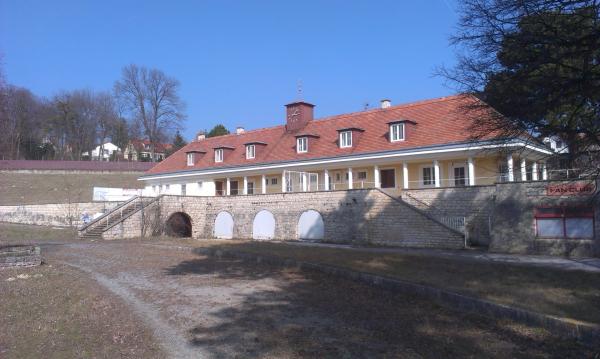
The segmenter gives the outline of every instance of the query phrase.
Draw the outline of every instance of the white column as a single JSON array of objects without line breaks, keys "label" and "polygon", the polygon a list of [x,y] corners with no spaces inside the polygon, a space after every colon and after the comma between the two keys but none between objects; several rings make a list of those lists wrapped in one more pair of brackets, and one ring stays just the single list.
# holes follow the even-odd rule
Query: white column
[{"label": "white column", "polygon": [[380,177],[380,171],[378,166],[374,166],[374,184],[375,188],[381,188]]},{"label": "white column", "polygon": [[281,188],[282,193],[285,193],[286,191],[286,183],[285,170],[282,174],[281,178],[281,182],[282,190]]},{"label": "white column", "polygon": [[324,187],[325,191],[329,191],[330,190],[329,185],[329,173],[327,169],[325,169],[324,172]]},{"label": "white column", "polygon": [[226,181],[226,195],[229,196],[230,194],[231,186],[230,182],[230,178],[227,178]]},{"label": "white column", "polygon": [[266,194],[266,189],[267,185],[266,176],[264,175],[262,175],[261,182],[261,192],[262,194]]},{"label": "white column", "polygon": [[243,194],[246,195],[248,194],[248,181],[247,176],[244,176],[243,179]]},{"label": "white column", "polygon": [[403,189],[409,189],[409,176],[408,165],[405,161],[403,164]]},{"label": "white column", "polygon": [[470,186],[474,186],[475,184],[475,178],[474,161],[472,157],[469,157],[468,160],[468,172],[469,184]]},{"label": "white column", "polygon": [[514,163],[513,159],[512,154],[508,154],[507,157],[507,161],[508,177],[508,181],[510,182],[514,182]]},{"label": "white column", "polygon": [[441,186],[440,175],[440,169],[439,162],[438,160],[434,160],[433,164],[434,166],[434,181],[435,187],[439,187]]},{"label": "white column", "polygon": [[308,182],[307,184],[308,177],[307,179],[307,174],[308,173],[304,172],[302,174],[302,191],[305,192],[306,192],[308,188]]},{"label": "white column", "polygon": [[348,168],[348,189],[353,189],[353,179],[352,168]]},{"label": "white column", "polygon": [[538,166],[537,162],[533,162],[532,165],[532,179],[533,181],[537,181],[538,179]]},{"label": "white column", "polygon": [[523,181],[527,181],[526,163],[526,161],[525,159],[521,159],[520,166],[521,176],[521,180]]},{"label": "white column", "polygon": [[543,162],[542,165],[542,180],[544,180],[544,181],[548,179],[547,166],[546,162]]}]

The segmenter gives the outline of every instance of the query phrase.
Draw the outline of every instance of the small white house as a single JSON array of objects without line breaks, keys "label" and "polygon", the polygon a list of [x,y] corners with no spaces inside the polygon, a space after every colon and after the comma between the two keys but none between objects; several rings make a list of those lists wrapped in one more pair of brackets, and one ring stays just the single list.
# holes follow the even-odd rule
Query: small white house
[{"label": "small white house", "polygon": [[[109,142],[108,142],[101,146],[100,144],[91,151],[91,159],[94,160],[109,161],[111,157],[114,152],[119,152],[122,150],[115,145]],[[89,152],[85,152],[81,155],[85,156],[89,156]],[[100,147],[103,147],[102,152]]]}]

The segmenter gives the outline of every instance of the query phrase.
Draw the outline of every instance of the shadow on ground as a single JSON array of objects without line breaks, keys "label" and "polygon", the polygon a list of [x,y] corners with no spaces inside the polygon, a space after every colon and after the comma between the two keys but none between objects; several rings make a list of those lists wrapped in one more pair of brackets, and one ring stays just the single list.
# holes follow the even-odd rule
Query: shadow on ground
[{"label": "shadow on ground", "polygon": [[438,306],[431,302],[411,296],[395,294],[384,290],[321,274],[271,266],[248,261],[200,257],[165,269],[167,274],[173,276],[210,276],[218,280],[238,280],[251,290],[238,290],[236,303],[213,311],[209,314],[215,319],[211,324],[198,324],[189,330],[189,340],[191,344],[202,347],[217,358],[234,357],[329,357],[333,358],[366,357],[479,357],[582,357],[593,356],[593,350],[579,345],[573,341],[558,339],[541,330],[452,311]]}]

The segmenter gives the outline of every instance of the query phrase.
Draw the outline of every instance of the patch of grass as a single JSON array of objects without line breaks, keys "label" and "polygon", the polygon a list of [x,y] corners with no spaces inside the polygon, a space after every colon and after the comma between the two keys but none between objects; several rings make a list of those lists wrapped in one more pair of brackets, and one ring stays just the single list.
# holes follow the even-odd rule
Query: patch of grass
[{"label": "patch of grass", "polygon": [[2,191],[0,198],[0,205],[34,204],[88,202],[92,201],[93,187],[143,188],[143,184],[137,180],[142,173],[99,173],[63,174],[28,173],[19,173],[1,172],[0,177],[0,187]]},{"label": "patch of grass", "polygon": [[77,231],[73,228],[65,228],[41,226],[4,223],[0,223],[0,243],[7,244],[30,244],[51,241],[56,241],[77,240]]},{"label": "patch of grass", "polygon": [[[186,240],[177,243],[199,246],[208,246],[293,259],[302,261],[326,264],[371,273],[388,276],[407,281],[437,287],[503,304],[510,305],[533,311],[587,322],[600,323],[600,274],[580,271],[570,271],[512,264],[483,262],[431,256],[396,253],[379,253],[371,252],[366,249],[342,249],[291,245],[283,243],[253,242],[242,241]],[[169,243],[174,244],[173,238]]]},{"label": "patch of grass", "polygon": [[111,358],[124,357],[157,358],[164,357],[159,347],[153,342],[152,333],[143,327],[123,302],[104,290],[80,272],[69,267],[56,264],[52,266],[43,266],[26,269],[7,269],[0,271],[0,337],[0,358],[75,358],[94,357]]}]

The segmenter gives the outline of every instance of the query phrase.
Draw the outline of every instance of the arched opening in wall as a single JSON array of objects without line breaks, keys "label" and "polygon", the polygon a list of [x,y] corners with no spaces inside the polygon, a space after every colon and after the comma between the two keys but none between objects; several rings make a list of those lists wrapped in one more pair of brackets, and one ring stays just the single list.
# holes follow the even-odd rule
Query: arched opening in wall
[{"label": "arched opening in wall", "polygon": [[165,231],[168,236],[177,237],[192,237],[192,229],[191,218],[186,213],[180,212],[176,212],[171,215],[166,222],[166,226]]},{"label": "arched opening in wall", "polygon": [[253,230],[252,234],[254,239],[263,240],[273,239],[275,234],[275,219],[273,215],[270,211],[266,210],[262,210],[256,214],[253,223]]},{"label": "arched opening in wall", "polygon": [[233,238],[233,231],[234,221],[232,216],[229,212],[223,211],[217,214],[215,221],[214,230],[214,237],[221,239],[229,239]]},{"label": "arched opening in wall", "polygon": [[314,210],[309,210],[302,213],[298,222],[298,238],[302,240],[324,240],[324,222],[322,217],[320,213]]}]

